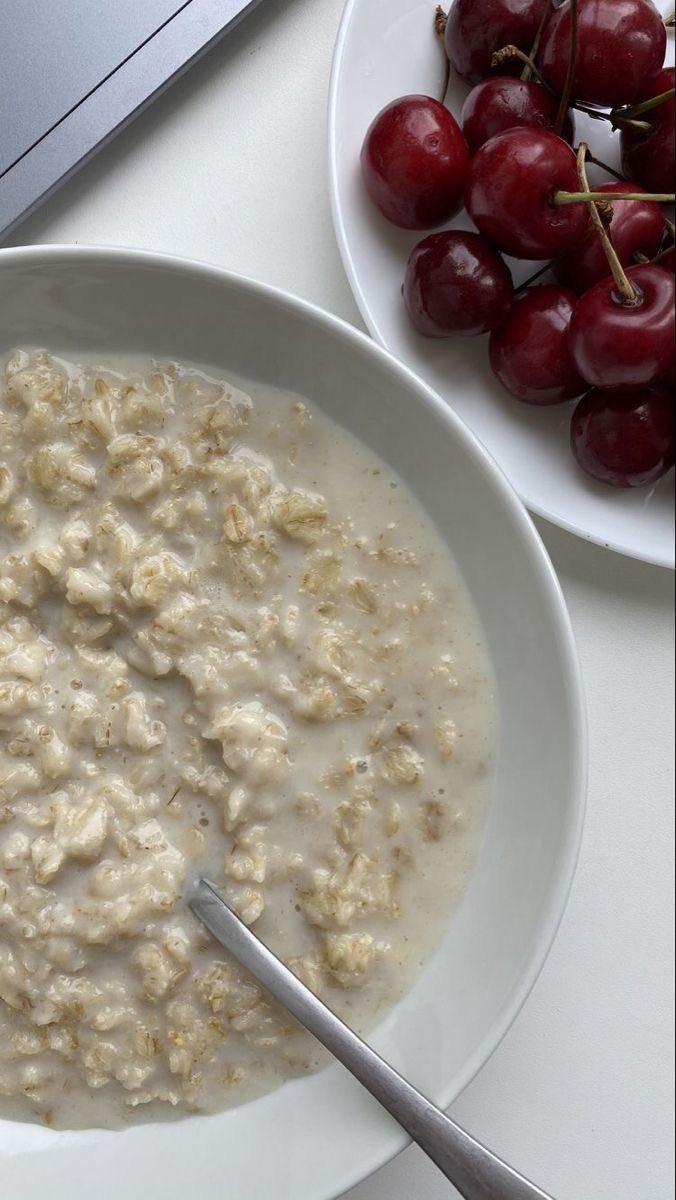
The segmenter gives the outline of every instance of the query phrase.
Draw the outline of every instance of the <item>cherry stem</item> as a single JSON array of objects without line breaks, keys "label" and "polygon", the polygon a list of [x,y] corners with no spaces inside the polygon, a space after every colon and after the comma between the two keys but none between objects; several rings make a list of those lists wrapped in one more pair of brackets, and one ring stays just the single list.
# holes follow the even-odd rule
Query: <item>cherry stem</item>
[{"label": "cherry stem", "polygon": [[548,87],[546,83],[531,57],[515,46],[510,44],[493,53],[491,60],[491,67],[501,66],[503,62],[511,58],[516,58],[525,63],[528,69],[544,87]]},{"label": "cherry stem", "polygon": [[620,182],[625,182],[625,177],[606,163],[588,151],[586,157],[588,162],[590,162],[599,167]]},{"label": "cherry stem", "polygon": [[552,265],[551,263],[547,263],[537,271],[516,288],[515,289],[515,295],[526,289],[539,278],[550,271]]},{"label": "cherry stem", "polygon": [[578,39],[578,13],[577,0],[570,0],[571,6],[571,36],[568,68],[564,88],[562,93],[554,129],[559,136],[562,134],[568,109],[570,104],[577,61]]},{"label": "cherry stem", "polygon": [[441,5],[438,5],[435,12],[434,25],[435,33],[441,41],[443,47],[445,67],[443,83],[440,99],[443,104],[448,90],[450,80],[450,74],[451,64],[445,49],[445,34],[448,17]]},{"label": "cherry stem", "polygon": [[614,129],[621,125],[643,131],[651,131],[653,127],[649,122],[627,117],[620,115],[623,110],[617,110],[613,113],[597,109],[578,101],[574,101],[572,107],[594,119],[610,122]]},{"label": "cherry stem", "polygon": [[533,43],[530,50],[529,58],[532,62],[525,65],[521,75],[521,80],[526,82],[529,81],[533,72],[533,65],[536,61],[545,24],[548,17],[552,2],[552,0],[546,0]]},{"label": "cherry stem", "polygon": [[[593,200],[590,204],[590,218],[601,239],[605,254],[618,291],[624,302],[630,304],[635,304],[638,299],[638,295],[625,272],[609,237],[596,204]],[[585,163],[588,148],[584,141],[579,147],[577,154],[577,169],[580,188],[590,196],[594,195],[589,189]],[[601,192],[600,197],[607,201],[607,196]]]},{"label": "cherry stem", "polygon": [[671,99],[676,95],[676,88],[671,88],[655,96],[635,104],[626,106],[613,110],[610,117],[615,121],[622,121],[635,118],[661,105]]},{"label": "cherry stem", "polygon": [[676,12],[671,11],[673,12],[665,18],[664,22],[665,26],[669,27],[673,27],[676,23]]},{"label": "cherry stem", "polygon": [[[604,202],[608,200],[608,194],[589,190],[585,191],[573,192],[562,190],[557,190],[552,197],[552,201],[555,206],[563,206],[580,202],[593,203]],[[659,203],[676,203],[676,193],[651,193],[626,191],[628,192],[615,192],[611,194],[612,200],[644,200]]]},{"label": "cherry stem", "polygon": [[653,127],[649,122],[631,118],[615,118],[609,117],[613,123],[613,129],[619,128],[619,126],[631,128],[645,132],[650,132]]},{"label": "cherry stem", "polygon": [[593,107],[579,101],[573,101],[573,107],[594,119],[607,121],[611,123],[614,129],[621,127],[628,127],[647,132],[653,130],[653,125],[648,121],[638,119],[644,114],[673,99],[676,93],[676,89],[672,88],[662,93],[634,105],[616,108],[608,112]]}]

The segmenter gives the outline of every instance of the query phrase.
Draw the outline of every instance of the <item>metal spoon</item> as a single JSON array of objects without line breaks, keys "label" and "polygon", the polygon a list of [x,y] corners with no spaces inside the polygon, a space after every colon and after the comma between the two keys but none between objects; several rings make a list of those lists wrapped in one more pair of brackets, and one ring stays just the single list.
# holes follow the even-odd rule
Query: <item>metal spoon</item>
[{"label": "metal spoon", "polygon": [[244,924],[211,884],[200,878],[194,885],[188,899],[190,908],[216,938],[266,989],[280,1003],[332,1053],[395,1119],[434,1162],[466,1200],[553,1200],[471,1137],[413,1087],[354,1033],[287,968]]}]

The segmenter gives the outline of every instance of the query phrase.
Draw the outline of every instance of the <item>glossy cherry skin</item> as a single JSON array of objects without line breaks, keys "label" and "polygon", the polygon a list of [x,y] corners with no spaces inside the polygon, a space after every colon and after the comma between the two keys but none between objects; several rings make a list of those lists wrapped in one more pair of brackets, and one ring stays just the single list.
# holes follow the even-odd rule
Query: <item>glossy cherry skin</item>
[{"label": "glossy cherry skin", "polygon": [[674,398],[668,391],[660,389],[638,389],[627,391],[604,391],[593,389],[579,402],[571,421],[571,448],[580,466],[596,480],[618,488],[636,488],[654,483],[674,465]]},{"label": "glossy cherry skin", "polygon": [[[576,99],[608,107],[633,103],[644,97],[646,90],[663,65],[666,45],[666,31],[663,20],[651,0],[578,0],[578,30],[576,66],[572,93]],[[566,0],[559,8],[554,8],[546,23],[541,42],[538,64],[545,79],[556,92],[563,92],[568,69],[571,45],[571,2]]]},{"label": "glossy cherry skin", "polygon": [[555,190],[577,191],[578,187],[575,153],[565,141],[550,131],[516,128],[497,135],[483,145],[471,160],[465,195],[466,207],[479,231],[505,253],[525,259],[542,259],[551,258],[577,244],[587,226],[588,212],[584,202],[557,207],[551,202]]},{"label": "glossy cherry skin", "polygon": [[[475,153],[484,143],[497,134],[516,127],[533,127],[553,130],[558,112],[558,99],[534,80],[525,81],[509,76],[500,75],[489,78],[478,84],[467,96],[461,114],[460,123],[471,154]],[[568,112],[563,135],[566,141],[573,142],[575,127],[571,112]]]},{"label": "glossy cherry skin", "polygon": [[[613,210],[608,233],[622,265],[629,266],[635,262],[634,255],[640,253],[650,260],[657,254],[665,232],[664,215],[659,205],[653,201],[613,200],[613,193],[625,191],[643,191],[637,184],[617,181],[600,185],[596,190],[605,193]],[[554,274],[561,283],[581,294],[609,274],[608,261],[599,235],[589,219],[586,231],[581,241],[574,249],[557,260],[553,265]]]},{"label": "glossy cherry skin", "polygon": [[627,275],[639,296],[638,302],[630,305],[620,301],[612,275],[603,279],[579,299],[572,314],[569,337],[572,356],[579,373],[591,386],[603,388],[632,388],[650,386],[664,377],[668,372],[673,358],[675,329],[674,308],[676,293],[674,276],[657,265],[647,264],[628,268]]},{"label": "glossy cherry skin", "polygon": [[[621,133],[622,170],[624,174],[639,181],[649,191],[661,193],[674,191],[676,128],[676,103],[673,97],[655,108],[642,114],[641,119],[649,122],[652,126],[651,133],[624,127]],[[662,70],[650,86],[646,87],[641,99],[659,95],[673,88],[676,73],[673,66]]]},{"label": "glossy cherry skin", "polygon": [[459,125],[449,111],[434,98],[423,96],[407,96],[394,101],[378,115],[367,132],[361,156],[363,178],[369,195],[384,216],[394,224],[407,229],[426,229],[445,222],[460,210],[469,161],[469,153]]},{"label": "glossy cherry skin", "polygon": [[532,287],[515,300],[510,316],[501,328],[491,334],[489,345],[489,358],[494,373],[508,392],[523,402],[534,405],[549,405],[581,396],[588,388],[580,377],[573,362],[568,343],[569,324],[577,298],[574,292],[557,286]]},{"label": "glossy cherry skin", "polygon": [[[531,50],[544,8],[546,0],[454,0],[450,7],[446,28],[445,43],[448,58],[458,74],[470,84],[478,83],[492,72],[491,62],[492,54],[510,43],[528,54]],[[499,67],[500,74],[520,74],[524,65],[514,58],[513,65],[505,63]]]},{"label": "glossy cherry skin", "polygon": [[431,337],[443,337],[455,334],[475,336],[496,328],[507,318],[512,304],[513,290],[511,274],[502,259],[478,234],[461,231],[445,231],[428,236],[415,247],[408,261],[403,290],[405,304],[412,323],[418,332]]}]

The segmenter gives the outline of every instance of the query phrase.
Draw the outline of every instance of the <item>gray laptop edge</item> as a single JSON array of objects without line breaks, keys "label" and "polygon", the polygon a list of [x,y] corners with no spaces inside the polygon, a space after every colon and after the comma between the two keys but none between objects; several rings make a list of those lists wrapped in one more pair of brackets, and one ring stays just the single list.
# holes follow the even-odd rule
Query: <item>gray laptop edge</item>
[{"label": "gray laptop edge", "polygon": [[0,240],[98,149],[107,142],[260,0],[0,0]]}]

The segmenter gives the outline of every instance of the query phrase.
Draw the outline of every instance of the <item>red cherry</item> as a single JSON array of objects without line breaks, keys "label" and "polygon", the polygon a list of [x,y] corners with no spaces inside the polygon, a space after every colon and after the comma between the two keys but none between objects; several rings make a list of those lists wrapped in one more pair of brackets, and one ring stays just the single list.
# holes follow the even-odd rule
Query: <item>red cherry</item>
[{"label": "red cherry", "polygon": [[603,388],[638,388],[654,384],[667,374],[673,357],[675,328],[674,307],[676,290],[674,276],[656,265],[646,264],[629,268],[626,273],[637,294],[637,301],[631,305],[622,301],[612,276],[603,279],[578,300],[572,315],[570,327],[570,346],[573,359],[580,374],[592,386]]},{"label": "red cherry", "polygon": [[[513,77],[501,75],[489,78],[478,84],[467,96],[461,113],[461,127],[471,153],[475,153],[484,143],[497,134],[515,127],[536,127],[554,130],[559,106],[557,98],[534,80],[525,81]],[[573,116],[568,112],[564,133],[565,141],[573,142],[575,129]]]},{"label": "red cherry", "polygon": [[558,207],[553,204],[553,195],[559,189],[572,192],[579,191],[575,153],[564,141],[552,132],[527,128],[516,128],[497,135],[480,148],[471,161],[465,194],[466,207],[479,231],[506,253],[525,259],[544,259],[553,257],[575,245],[581,238],[587,224],[588,216],[586,204],[582,202]]},{"label": "red cherry", "polygon": [[676,246],[672,245],[669,249],[662,253],[659,258],[657,264],[664,269],[669,271],[673,274],[676,274]]},{"label": "red cherry", "polygon": [[489,345],[490,367],[509,393],[528,404],[549,405],[581,396],[588,387],[580,377],[573,362],[568,343],[569,324],[577,298],[574,292],[557,286],[542,286],[529,289],[517,299],[505,324],[491,335]]},{"label": "red cherry", "polygon": [[478,234],[459,231],[446,231],[427,236],[413,251],[408,261],[403,291],[405,303],[411,320],[418,332],[431,337],[441,337],[453,334],[478,335],[498,327],[508,316],[512,302],[513,288],[510,272],[498,254]]},{"label": "red cherry", "polygon": [[638,389],[629,391],[602,391],[594,389],[583,398],[575,410],[571,423],[571,446],[579,465],[595,479],[618,488],[639,487],[654,483],[674,465],[674,404],[672,396],[665,390]]},{"label": "red cherry", "polygon": [[[657,254],[663,238],[665,229],[664,215],[658,203],[647,200],[613,200],[613,193],[626,191],[639,192],[644,189],[634,184],[617,181],[600,185],[595,191],[606,193],[613,213],[608,231],[609,236],[622,265],[628,266],[635,262],[634,255],[640,253],[650,260]],[[608,261],[599,235],[589,219],[588,227],[579,245],[559,258],[552,266],[559,282],[581,294],[609,274]]]},{"label": "red cherry", "polygon": [[434,98],[416,95],[403,97],[388,105],[376,118],[367,132],[361,155],[363,177],[370,197],[385,217],[398,226],[409,229],[425,229],[442,223],[459,212],[469,160],[468,150],[459,126],[449,111]]},{"label": "red cherry", "polygon": [[[658,106],[641,114],[641,119],[650,123],[652,127],[650,133],[625,126],[621,129],[622,170],[624,174],[639,181],[649,191],[659,193],[672,192],[674,188],[676,128],[676,100],[672,97]],[[640,99],[650,99],[674,88],[676,71],[672,66],[662,70],[649,86],[645,87]]]},{"label": "red cherry", "polygon": [[[578,0],[578,28],[576,65],[573,83],[573,94],[576,99],[608,107],[633,103],[644,97],[646,88],[659,72],[664,60],[666,45],[666,32],[663,19],[651,0]],[[555,91],[560,92],[564,89],[571,51],[572,8],[570,0],[566,0],[560,7],[554,8],[545,25],[538,60],[542,74]],[[633,170],[629,173],[635,178],[638,174]]]},{"label": "red cherry", "polygon": [[[448,16],[445,37],[446,52],[457,73],[470,84],[477,83],[490,74],[492,54],[507,45],[515,45],[526,53],[530,53],[547,0],[454,0]],[[514,59],[513,73],[519,75],[524,65]],[[499,69],[502,75],[510,73],[511,67],[504,63]]]}]

